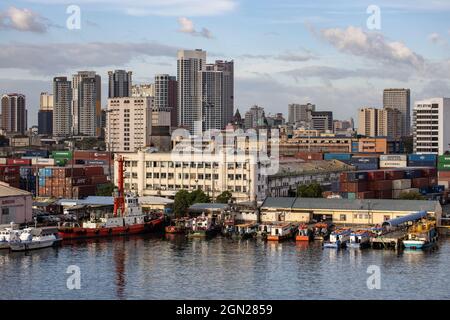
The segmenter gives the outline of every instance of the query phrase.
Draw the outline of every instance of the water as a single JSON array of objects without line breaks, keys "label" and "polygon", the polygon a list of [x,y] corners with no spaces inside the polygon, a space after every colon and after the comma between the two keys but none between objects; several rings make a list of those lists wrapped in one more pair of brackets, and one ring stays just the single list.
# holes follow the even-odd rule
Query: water
[{"label": "water", "polygon": [[[135,236],[128,238],[102,239],[64,244],[60,247],[25,253],[10,253],[4,250],[0,252],[0,299],[450,299],[450,239],[441,239],[438,248],[430,252],[417,251],[398,253],[394,251],[365,249],[349,249],[338,251],[331,249],[322,249],[319,242],[309,244],[291,242],[273,243],[251,240],[232,240],[219,237],[209,240],[196,239],[188,240],[183,237]],[[66,281],[69,276],[66,272],[69,265],[78,265],[81,271],[81,290],[67,290]],[[371,265],[378,265],[381,271],[381,289],[369,290],[367,286],[367,268]]]}]

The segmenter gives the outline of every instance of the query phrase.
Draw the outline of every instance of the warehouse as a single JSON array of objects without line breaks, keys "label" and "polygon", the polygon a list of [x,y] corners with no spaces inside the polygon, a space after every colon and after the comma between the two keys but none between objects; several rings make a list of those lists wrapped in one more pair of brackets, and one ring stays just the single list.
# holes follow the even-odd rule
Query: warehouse
[{"label": "warehouse", "polygon": [[12,187],[5,183],[0,182],[0,225],[4,225],[9,224],[12,222],[20,224],[32,221],[32,194],[23,190]]},{"label": "warehouse", "polygon": [[279,198],[267,197],[261,207],[261,221],[266,222],[278,221],[299,222],[309,222],[313,220],[321,220],[326,219],[339,224],[381,224],[387,220],[399,217],[422,210],[435,217],[439,222],[442,212],[442,207],[438,201],[415,200],[366,199],[360,199],[356,200],[342,199],[304,198],[287,197],[283,198]]}]

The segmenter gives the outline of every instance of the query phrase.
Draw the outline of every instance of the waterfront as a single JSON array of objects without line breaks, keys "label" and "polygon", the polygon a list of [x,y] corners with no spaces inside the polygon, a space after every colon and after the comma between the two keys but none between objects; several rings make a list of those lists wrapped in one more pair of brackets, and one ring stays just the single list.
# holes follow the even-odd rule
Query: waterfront
[{"label": "waterfront", "polygon": [[[356,249],[336,250],[322,249],[320,242],[310,243],[298,243],[292,242],[274,243],[251,240],[234,240],[218,237],[211,240],[197,239],[188,240],[181,236],[169,237],[152,235],[65,243],[60,247],[25,253],[0,252],[0,281],[2,290],[1,299],[265,299],[450,299],[450,239],[440,239],[438,248],[431,252],[414,251],[397,253],[389,250]],[[67,290],[66,282],[69,275],[66,271],[69,265],[78,265],[81,270],[81,290]],[[368,276],[367,269],[371,264],[381,267],[381,290],[369,290],[366,283]]]}]

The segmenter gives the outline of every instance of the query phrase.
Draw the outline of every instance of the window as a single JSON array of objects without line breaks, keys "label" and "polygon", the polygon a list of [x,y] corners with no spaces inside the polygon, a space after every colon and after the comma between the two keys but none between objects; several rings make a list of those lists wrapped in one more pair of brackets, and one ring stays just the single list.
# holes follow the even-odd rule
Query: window
[{"label": "window", "polygon": [[151,172],[147,172],[146,174],[146,178],[152,178],[152,173]]},{"label": "window", "polygon": [[345,214],[341,214],[340,217],[340,221],[346,221],[346,215]]}]

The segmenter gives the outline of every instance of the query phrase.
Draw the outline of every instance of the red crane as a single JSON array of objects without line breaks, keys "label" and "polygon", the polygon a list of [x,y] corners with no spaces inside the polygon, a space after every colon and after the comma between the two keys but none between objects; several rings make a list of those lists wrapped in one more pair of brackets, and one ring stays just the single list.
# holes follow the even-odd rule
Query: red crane
[{"label": "red crane", "polygon": [[114,197],[114,215],[115,217],[119,214],[123,216],[125,209],[124,185],[124,171],[123,169],[124,161],[123,157],[119,155],[117,160],[118,164],[118,189]]}]

